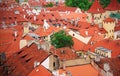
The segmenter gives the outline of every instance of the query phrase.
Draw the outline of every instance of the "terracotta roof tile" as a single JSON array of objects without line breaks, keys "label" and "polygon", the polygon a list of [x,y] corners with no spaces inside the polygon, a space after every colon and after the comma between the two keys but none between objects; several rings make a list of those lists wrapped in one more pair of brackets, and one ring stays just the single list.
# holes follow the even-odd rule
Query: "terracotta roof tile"
[{"label": "terracotta roof tile", "polygon": [[[16,53],[10,56],[7,60],[5,64],[6,66],[10,66],[12,68],[13,66],[14,70],[10,69],[10,73],[15,76],[19,74],[21,76],[26,76],[30,74],[34,69],[34,62],[37,61],[41,63],[41,62],[49,56],[49,54],[45,51],[41,49],[39,50],[37,49],[37,45],[35,44],[33,44],[29,47],[27,47],[27,46],[22,49]],[[15,62],[17,63],[14,63]]]},{"label": "terracotta roof tile", "polygon": [[104,9],[112,11],[116,10],[119,10],[120,8],[119,4],[117,0],[111,0],[110,4]]},{"label": "terracotta roof tile", "polygon": [[114,22],[116,20],[112,18],[107,18],[103,21],[106,22]]},{"label": "terracotta roof tile", "polygon": [[41,65],[37,67],[27,76],[39,76],[37,75],[42,76],[52,76],[52,73],[46,69],[46,68]]},{"label": "terracotta roof tile", "polygon": [[101,7],[101,6],[99,2],[97,1],[99,0],[95,0],[94,2],[88,11],[90,13],[94,13],[92,14],[96,13],[94,14],[103,13],[106,11]]},{"label": "terracotta roof tile", "polygon": [[51,51],[53,54],[58,56],[60,60],[69,60],[77,58],[77,54],[74,52],[68,47],[63,47],[65,48],[56,48],[58,49],[52,48]]},{"label": "terracotta roof tile", "polygon": [[61,69],[59,70],[59,74],[61,74],[65,73],[65,75],[68,70],[72,75],[73,76],[98,76],[98,71],[93,68],[90,64],[87,65],[78,66],[68,67],[64,69],[66,70]]},{"label": "terracotta roof tile", "polygon": [[113,73],[113,76],[119,76],[120,74],[120,58],[118,57],[114,58],[107,59],[109,58],[107,58],[99,60],[101,61],[96,63],[100,68],[104,70],[104,63],[108,63],[110,67],[110,71],[114,72]]}]

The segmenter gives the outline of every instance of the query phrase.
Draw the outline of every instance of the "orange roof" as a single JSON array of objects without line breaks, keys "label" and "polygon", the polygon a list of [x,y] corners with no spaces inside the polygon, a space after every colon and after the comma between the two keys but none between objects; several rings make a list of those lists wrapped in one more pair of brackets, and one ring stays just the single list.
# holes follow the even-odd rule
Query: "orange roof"
[{"label": "orange roof", "polygon": [[58,49],[52,48],[51,51],[53,54],[58,56],[60,60],[69,60],[77,58],[77,54],[74,52],[68,47],[63,47],[65,48],[56,48]]},{"label": "orange roof", "polygon": [[44,29],[44,28],[40,26],[39,28],[38,26],[38,30],[37,28],[34,33],[40,36],[47,36],[54,32],[60,31],[59,30],[59,28],[52,26],[51,25],[48,29]]},{"label": "orange roof", "polygon": [[74,43],[73,48],[76,50],[74,51],[78,51],[83,50],[86,44],[85,44],[79,40],[73,37],[73,41]]},{"label": "orange roof", "polygon": [[115,57],[117,58],[105,58],[100,60],[100,62],[95,63],[102,69],[104,69],[104,63],[108,63],[110,67],[110,71],[112,71],[113,75],[114,76],[119,76],[120,74],[120,57]]},{"label": "orange roof", "polygon": [[87,15],[84,13],[79,13],[71,12],[67,14],[62,14],[61,17],[63,19],[71,19],[69,20],[74,19],[75,20],[80,19],[80,21],[85,22],[86,22]]},{"label": "orange roof", "polygon": [[96,42],[92,45],[90,45],[90,44],[86,46],[87,50],[89,50],[93,52],[94,52],[96,47],[100,47],[101,46],[106,48],[112,51],[111,57],[118,57],[116,56],[120,55],[120,49],[119,51],[120,47],[120,40],[113,40],[107,39],[103,39],[103,40]]},{"label": "orange roof", "polygon": [[50,7],[46,9],[50,11],[55,11],[64,12],[68,11],[72,12],[76,12],[74,11],[78,8],[77,7],[73,7],[61,6],[58,6],[54,7]]},{"label": "orange roof", "polygon": [[119,4],[117,0],[111,0],[110,4],[104,9],[112,11],[116,10],[119,10],[120,8]]},{"label": "orange roof", "polygon": [[94,2],[88,11],[90,13],[96,14],[100,13],[104,13],[105,11],[101,6],[99,2],[97,1],[99,0],[95,0]]},{"label": "orange roof", "polygon": [[21,76],[28,76],[28,74],[32,72],[34,69],[34,62],[37,61],[41,63],[45,59],[49,56],[49,55],[50,54],[45,51],[41,49],[39,51],[36,44],[33,44],[29,47],[27,46],[23,48],[16,53],[15,53],[8,58],[5,64],[5,65],[10,67],[8,67],[9,69],[11,74],[15,76],[19,74]]},{"label": "orange roof", "polygon": [[107,18],[103,21],[106,22],[114,22],[116,20],[112,18]]},{"label": "orange roof", "polygon": [[52,73],[46,69],[46,68],[41,65],[40,65],[34,69],[28,76],[52,76]]},{"label": "orange roof", "polygon": [[76,66],[70,67],[66,67],[65,70],[61,69],[59,70],[59,74],[67,73],[65,72],[68,71],[73,75],[71,76],[98,76],[98,71],[93,68],[90,64],[86,65]]}]

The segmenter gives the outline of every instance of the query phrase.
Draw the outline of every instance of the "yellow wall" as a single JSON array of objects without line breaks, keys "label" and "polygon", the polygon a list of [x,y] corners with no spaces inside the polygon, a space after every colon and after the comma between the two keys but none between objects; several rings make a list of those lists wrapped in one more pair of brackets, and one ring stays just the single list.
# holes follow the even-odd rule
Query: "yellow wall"
[{"label": "yellow wall", "polygon": [[115,25],[115,21],[113,22],[103,22],[103,27],[107,32],[107,37],[109,37],[113,39],[114,37],[114,31]]}]

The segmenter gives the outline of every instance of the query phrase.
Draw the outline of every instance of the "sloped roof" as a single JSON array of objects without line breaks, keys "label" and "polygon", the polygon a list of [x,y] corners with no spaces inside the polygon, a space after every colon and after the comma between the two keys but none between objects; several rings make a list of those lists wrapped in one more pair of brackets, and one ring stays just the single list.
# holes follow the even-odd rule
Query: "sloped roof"
[{"label": "sloped roof", "polygon": [[5,65],[10,67],[8,67],[10,71],[10,73],[14,76],[18,75],[21,76],[28,76],[34,69],[34,62],[36,61],[41,63],[45,59],[49,56],[49,55],[50,54],[45,51],[41,49],[39,51],[36,44],[33,44],[29,47],[27,47],[27,46],[20,50],[19,51],[8,58],[5,64]]},{"label": "sloped roof", "polygon": [[46,68],[41,65],[40,65],[34,69],[28,76],[52,76],[52,73],[46,69]]},{"label": "sloped roof", "polygon": [[66,72],[70,72],[72,75],[73,76],[98,76],[98,71],[96,70],[95,69],[92,65],[88,64],[89,65],[76,66],[70,67],[66,67],[65,70],[61,69],[59,70],[59,74],[64,74],[62,73],[66,74]]},{"label": "sloped roof", "polygon": [[114,22],[116,20],[112,18],[107,18],[103,21],[106,22]]},{"label": "sloped roof", "polygon": [[76,12],[74,11],[78,8],[77,7],[73,7],[61,6],[58,6],[54,7],[50,7],[46,9],[50,11],[55,11],[64,12],[68,11],[72,12]]},{"label": "sloped roof", "polygon": [[117,58],[105,58],[100,60],[100,62],[95,63],[102,69],[104,69],[104,63],[108,63],[110,67],[110,71],[114,72],[113,73],[113,76],[119,76],[120,74],[120,57],[115,57]]},{"label": "sloped roof", "polygon": [[93,43],[95,44],[86,46],[87,49],[85,50],[91,50],[89,51],[95,52],[95,48],[98,47],[102,46],[103,47],[108,48],[106,49],[112,50],[111,57],[118,57],[116,56],[120,55],[120,49],[119,51],[120,47],[120,40],[113,40],[115,41],[108,39],[104,39],[97,42],[95,42]]},{"label": "sloped roof", "polygon": [[77,54],[76,53],[72,51],[73,50],[68,47],[62,47],[64,48],[60,48],[54,49],[56,48],[51,48],[51,51],[53,54],[58,56],[60,60],[71,60],[77,58]]},{"label": "sloped roof", "polygon": [[87,12],[90,13],[96,14],[100,13],[104,13],[105,11],[100,4],[98,0],[95,0],[91,7],[90,8]]},{"label": "sloped roof", "polygon": [[119,10],[120,10],[120,6],[118,5],[120,5],[117,0],[111,0],[110,4],[104,9],[112,11]]}]

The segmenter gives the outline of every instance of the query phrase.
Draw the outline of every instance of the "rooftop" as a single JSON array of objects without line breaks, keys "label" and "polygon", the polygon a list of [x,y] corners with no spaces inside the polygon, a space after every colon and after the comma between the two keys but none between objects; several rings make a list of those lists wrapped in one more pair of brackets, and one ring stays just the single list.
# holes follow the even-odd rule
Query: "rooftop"
[{"label": "rooftop", "polygon": [[93,68],[89,63],[88,65],[76,66],[70,67],[66,67],[65,70],[61,69],[59,70],[59,74],[67,74],[65,73],[69,72],[73,75],[71,76],[98,76],[98,71]]}]

